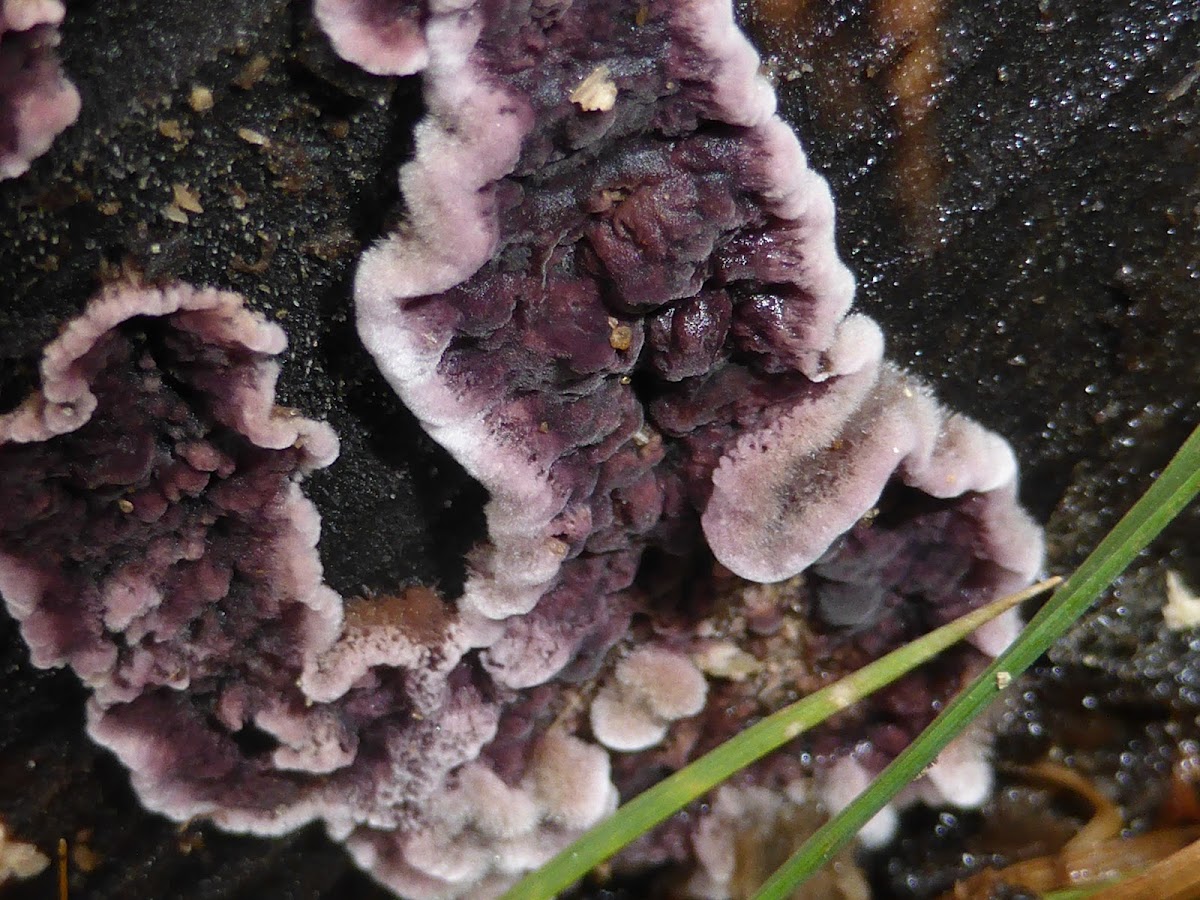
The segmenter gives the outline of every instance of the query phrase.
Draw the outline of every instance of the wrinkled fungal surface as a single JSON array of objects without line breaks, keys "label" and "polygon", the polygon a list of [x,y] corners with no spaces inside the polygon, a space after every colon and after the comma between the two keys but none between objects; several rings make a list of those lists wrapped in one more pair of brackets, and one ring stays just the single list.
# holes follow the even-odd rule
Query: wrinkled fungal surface
[{"label": "wrinkled fungal surface", "polygon": [[[501,877],[537,864],[617,805],[606,752],[559,729],[527,741],[516,784],[508,785],[485,762],[471,762],[495,735],[502,697],[463,652],[497,639],[496,623],[456,616],[428,589],[347,603],[321,581],[316,510],[300,491],[299,479],[336,458],[337,442],[330,428],[274,403],[275,358],[286,346],[282,330],[247,310],[239,295],[178,285],[156,288],[120,283],[106,287],[43,353],[39,388],[0,421],[0,589],[39,667],[69,665],[91,690],[88,732],[127,765],[143,803],[180,821],[204,816],[231,830],[278,835],[315,819],[347,842],[360,862],[403,894],[437,896],[485,882],[502,850]],[[607,596],[611,573],[595,565],[594,594]]]},{"label": "wrinkled fungal surface", "polygon": [[[808,168],[795,137],[774,114],[774,94],[757,73],[758,60],[721,3],[697,2],[664,8],[584,3],[532,13],[522,6],[428,8],[427,118],[417,129],[417,158],[400,172],[409,214],[399,230],[365,254],[355,283],[359,331],[386,376],[428,429],[489,491],[489,545],[479,550],[462,604],[494,619],[528,612],[557,580],[564,561],[652,546],[678,550],[695,543],[697,525],[718,560],[750,580],[777,581],[803,570],[870,509],[892,477],[935,498],[959,497],[977,524],[971,571],[954,588],[980,595],[1027,580],[1040,562],[1040,539],[1014,503],[1015,463],[1006,445],[968,420],[941,411],[922,385],[881,361],[882,341],[874,322],[848,312],[854,282],[833,249],[833,204],[826,183]],[[588,112],[571,99],[574,88],[603,66],[618,89],[612,109]]]},{"label": "wrinkled fungal surface", "polygon": [[[696,623],[671,604],[693,600],[670,568],[711,552],[718,563],[750,582],[782,582],[815,565],[814,578],[795,599],[837,626],[876,626],[865,659],[891,648],[914,621],[939,622],[1031,577],[1041,563],[1041,538],[1015,501],[1015,462],[1005,442],[939,406],[922,383],[883,361],[881,333],[871,320],[849,312],[854,283],[833,249],[833,205],[825,182],[808,168],[795,137],[774,114],[774,94],[757,73],[758,61],[721,2],[657,6],[584,3],[559,6],[423,6],[426,118],[417,128],[415,158],[400,171],[406,219],[363,257],[354,288],[359,332],[386,377],[429,432],[489,491],[488,540],[473,553],[460,611],[503,622],[503,635],[479,656],[484,669],[502,686],[526,689],[555,677],[632,594],[649,628],[627,632],[626,645],[648,640],[677,655],[698,653]],[[668,717],[628,682],[633,651],[591,700],[591,736],[617,752],[646,751],[668,734]],[[537,724],[558,721],[549,696],[536,693],[508,710],[488,755],[507,768]],[[564,629],[558,610],[596,601],[578,588],[594,589],[596,568],[638,575],[587,620]],[[937,704],[919,692],[894,708],[895,734],[865,746],[885,760]],[[978,638],[993,654],[1011,634],[1011,621]],[[889,525],[870,525],[890,484]],[[978,773],[981,749],[958,753],[963,769]],[[686,740],[666,751],[677,766],[696,748]],[[834,774],[828,797],[849,800]],[[598,82],[607,92],[596,102],[583,89]],[[959,681],[953,676],[933,694],[943,699]],[[864,759],[847,764],[857,784]]]},{"label": "wrinkled fungal surface", "polygon": [[320,521],[295,479],[335,458],[338,444],[329,428],[273,404],[275,356],[286,345],[282,330],[247,312],[237,295],[179,287],[160,289],[116,285],[105,290],[44,352],[40,390],[0,419],[0,590],[39,666],[70,665],[93,691],[88,728],[127,762],[147,804],[178,817],[210,813],[225,793],[231,798],[268,775],[235,736],[257,718],[303,742],[304,704],[293,682],[341,630],[340,598],[322,585],[314,548]]},{"label": "wrinkled fungal surface", "polygon": [[[483,705],[467,671],[456,672],[453,695],[446,697],[445,671],[457,662],[463,628],[438,620],[441,602],[418,592],[397,608],[345,609],[341,597],[322,583],[318,554],[319,519],[297,480],[336,458],[337,441],[329,427],[274,404],[275,356],[286,346],[282,329],[247,311],[238,295],[180,285],[161,289],[118,284],[107,288],[45,349],[40,390],[0,420],[4,509],[0,587],[38,666],[70,665],[93,690],[88,731],[127,763],[145,803],[180,820],[204,815],[237,830],[276,834],[319,816],[346,832],[375,804],[328,775],[355,763],[367,781],[357,789],[389,794],[372,818],[394,826],[406,803],[422,800],[450,766],[470,759],[494,727],[495,713]],[[392,668],[414,670],[375,677],[369,671],[381,644]]]},{"label": "wrinkled fungal surface", "polygon": [[79,93],[62,72],[54,49],[59,42],[58,27],[66,11],[60,0],[4,0],[0,5],[0,179],[16,177],[27,170],[32,160],[46,151],[57,134],[75,121],[80,109]]},{"label": "wrinkled fungal surface", "polygon": [[[850,308],[855,283],[835,252],[832,197],[776,111],[757,58],[721,0],[672,4],[329,2],[314,9],[338,53],[378,74],[420,72],[427,115],[417,127],[414,158],[400,170],[403,216],[361,260],[352,297],[360,335],[383,375],[426,430],[489,492],[485,537],[470,553],[461,597],[415,586],[345,598],[323,582],[317,514],[298,483],[337,456],[332,429],[275,404],[275,383],[284,334],[227,291],[122,282],[105,287],[42,353],[39,387],[0,420],[0,590],[38,666],[70,666],[91,690],[87,730],[128,767],[146,806],[181,821],[202,816],[229,830],[274,836],[317,821],[374,877],[405,898],[495,894],[635,793],[756,718],[1033,576],[1041,563],[1041,535],[1016,502],[1016,461],[1004,440],[938,404],[927,385],[884,359],[880,328]],[[741,790],[799,797],[811,776],[828,806],[839,806],[931,718],[939,704],[1012,635],[1013,618],[746,774]],[[724,846],[722,817],[677,818],[617,861],[624,868],[696,860],[707,892],[730,877],[693,845]],[[972,735],[935,765],[921,798],[976,803],[988,787],[984,742]],[[885,840],[895,820],[887,810],[868,839]]]}]

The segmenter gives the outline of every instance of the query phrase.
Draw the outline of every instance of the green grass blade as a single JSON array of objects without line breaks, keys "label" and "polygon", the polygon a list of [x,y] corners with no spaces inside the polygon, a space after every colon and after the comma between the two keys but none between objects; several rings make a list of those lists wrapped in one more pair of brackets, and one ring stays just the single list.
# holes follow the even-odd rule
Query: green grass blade
[{"label": "green grass blade", "polygon": [[1017,677],[1051,646],[1149,542],[1200,492],[1200,427],[1193,431],[1158,479],[1032,620],[1015,643],[999,657],[848,807],[814,834],[761,888],[754,900],[777,900],[791,896],[795,888],[836,854],[901,788],[918,777],[939,752],[997,696],[997,672]]},{"label": "green grass blade", "polygon": [[617,851],[732,775],[836,713],[924,663],[998,615],[1059,583],[1062,579],[1051,579],[974,611],[922,637],[829,686],[770,715],[623,805],[614,816],[598,825],[503,895],[502,900],[549,900]]}]

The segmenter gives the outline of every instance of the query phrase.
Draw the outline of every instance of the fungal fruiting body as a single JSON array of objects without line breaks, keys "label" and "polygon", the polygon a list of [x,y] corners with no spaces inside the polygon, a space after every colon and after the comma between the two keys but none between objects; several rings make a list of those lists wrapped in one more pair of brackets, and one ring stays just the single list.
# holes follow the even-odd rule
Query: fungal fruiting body
[{"label": "fungal fruiting body", "polygon": [[[678,3],[402,4],[424,28],[421,69],[427,116],[417,127],[415,157],[399,171],[407,219],[363,256],[354,289],[359,333],[388,380],[426,428],[489,492],[488,541],[473,553],[460,609],[503,623],[503,635],[479,656],[497,683],[521,689],[594,671],[597,643],[633,620],[616,661],[590,702],[590,735],[618,754],[641,754],[627,767],[614,755],[617,785],[627,797],[665,733],[676,736],[659,769],[665,772],[729,726],[678,730],[627,677],[645,639],[652,654],[703,654],[699,626],[762,644],[729,614],[743,606],[736,589],[706,606],[679,583],[678,569],[707,556],[751,583],[807,579],[778,595],[775,614],[800,600],[841,635],[812,638],[863,662],[994,595],[1026,584],[1042,563],[1041,535],[1016,502],[1016,461],[1005,441],[939,405],[924,384],[884,360],[882,335],[870,318],[850,312],[854,281],[835,253],[833,199],[775,110],[775,98],[725,2]],[[824,748],[831,804],[902,745],[972,666],[966,650],[923,687],[896,688],[859,717],[872,749],[851,759],[845,742]],[[946,754],[928,793],[977,802],[987,788],[981,743]],[[995,654],[1015,631],[1012,615],[976,637],[979,650]],[[723,686],[720,695],[748,702],[761,681],[748,679]],[[606,602],[595,602],[597,566],[611,575]],[[957,778],[983,782],[969,791],[942,791]]]},{"label": "fungal fruiting body", "polygon": [[[322,582],[316,513],[298,483],[337,455],[331,429],[275,404],[273,385],[285,337],[232,294],[186,286],[109,285],[44,351],[40,389],[0,420],[0,589],[39,666],[70,665],[92,689],[88,731],[126,763],[145,805],[178,819],[203,816],[230,830],[274,835],[317,820],[375,877],[405,898],[495,894],[634,794],[763,714],[1031,577],[1041,564],[1041,534],[1017,505],[1015,457],[1003,440],[939,405],[923,383],[885,361],[879,327],[850,309],[854,281],[834,250],[832,197],[774,108],[774,96],[724,0],[666,3],[317,0],[316,15],[339,53],[379,74],[421,72],[427,117],[417,126],[415,156],[399,170],[406,218],[362,257],[353,294],[359,333],[382,372],[428,433],[489,490],[486,539],[468,555],[465,591],[455,600],[413,586],[379,598],[343,598]],[[936,707],[1012,635],[1012,618],[751,769],[716,813],[674,820],[624,853],[618,866],[697,861],[704,894],[721,891],[727,811],[746,804],[779,818],[764,796],[789,797],[812,776],[834,807],[931,719]],[[925,798],[976,802],[986,791],[983,741],[974,738],[942,757],[922,790]],[[887,836],[886,811],[872,836]]]},{"label": "fungal fruiting body", "polygon": [[63,20],[65,9],[60,0],[1,0],[0,5],[0,179],[12,178],[26,172],[32,160],[46,151],[55,137],[78,117],[81,101],[78,92],[62,72],[54,49],[60,41],[57,27]]},{"label": "fungal fruiting body", "polygon": [[[122,283],[108,286],[44,349],[40,388],[0,420],[0,589],[39,667],[69,665],[93,691],[87,710],[87,731],[126,764],[145,805],[181,821],[203,816],[230,830],[276,835],[317,819],[402,895],[438,896],[536,865],[616,806],[607,753],[559,728],[528,742],[519,779],[505,783],[480,752],[496,736],[502,709],[514,696],[489,685],[467,650],[496,642],[501,628],[493,621],[452,609],[430,590],[410,589],[395,597],[347,601],[322,583],[316,510],[300,491],[299,479],[336,458],[337,442],[330,428],[274,403],[275,357],[286,346],[282,329],[248,310],[238,295],[180,285],[149,287]],[[500,872],[494,873],[497,846],[507,848]],[[596,571],[601,597],[610,573]]]}]

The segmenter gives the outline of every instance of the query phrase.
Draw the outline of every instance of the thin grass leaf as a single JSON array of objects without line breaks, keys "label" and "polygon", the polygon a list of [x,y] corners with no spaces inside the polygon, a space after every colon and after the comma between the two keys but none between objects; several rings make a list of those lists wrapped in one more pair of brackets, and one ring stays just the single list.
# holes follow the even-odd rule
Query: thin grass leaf
[{"label": "thin grass leaf", "polygon": [[918,777],[943,748],[986,708],[998,693],[997,673],[1002,672],[1013,678],[1021,674],[1055,642],[1150,541],[1200,492],[1200,426],[1191,435],[1151,487],[1032,620],[1012,646],[998,657],[858,798],[812,836],[761,888],[754,900],[778,900],[791,896],[796,887],[833,857],[899,790]]},{"label": "thin grass leaf", "polygon": [[1054,587],[1062,580],[1056,577],[982,607],[920,638],[827,687],[772,714],[623,805],[614,816],[589,831],[539,869],[531,873],[502,896],[502,900],[547,900],[577,881],[598,864],[741,769],[773,751],[833,715],[888,684],[940,653],[989,621],[1026,600]]}]

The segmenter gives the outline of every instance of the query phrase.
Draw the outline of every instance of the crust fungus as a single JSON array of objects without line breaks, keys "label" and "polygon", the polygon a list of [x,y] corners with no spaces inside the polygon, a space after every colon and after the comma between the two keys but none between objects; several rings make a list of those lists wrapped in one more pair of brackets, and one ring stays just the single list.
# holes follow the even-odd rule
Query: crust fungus
[{"label": "crust fungus", "polygon": [[[41,389],[0,419],[0,588],[38,666],[70,665],[93,690],[88,730],[129,764],[146,804],[177,817],[211,813],[220,803],[222,777],[255,780],[258,767],[238,746],[239,735],[259,729],[276,735],[276,761],[287,767],[289,757],[323,756],[313,743],[337,724],[307,710],[293,683],[337,637],[341,627],[340,598],[322,584],[315,550],[319,517],[294,480],[334,459],[338,446],[331,429],[273,404],[276,367],[270,358],[285,347],[283,331],[245,310],[237,295],[180,286],[164,289],[115,285],[105,290],[44,350]],[[190,735],[186,751],[171,735]],[[189,765],[175,766],[185,751]]]},{"label": "crust fungus", "polygon": [[[872,321],[848,312],[854,283],[833,249],[833,205],[825,182],[808,168],[795,137],[774,114],[774,94],[756,74],[757,59],[721,2],[695,2],[656,12],[583,3],[539,20],[513,9],[429,5],[426,32],[432,62],[424,74],[429,115],[417,128],[417,156],[400,171],[409,219],[363,257],[355,287],[359,332],[385,375],[428,430],[489,490],[489,543],[477,551],[462,605],[498,620],[527,613],[559,584],[575,560],[687,543],[697,522],[718,561],[747,578],[774,582],[802,571],[871,508],[889,482],[977,507],[977,579],[985,592],[1025,581],[1041,562],[1038,534],[1012,500],[1016,465],[1005,443],[964,418],[946,414],[919,382],[881,361],[882,337]],[[575,84],[602,63],[621,91],[612,110],[585,115],[571,99]],[[502,54],[501,36],[518,36],[528,54]],[[615,322],[630,335],[615,347],[609,338]]]},{"label": "crust fungus", "polygon": [[593,734],[605,746],[617,751],[636,751],[652,746],[663,739],[671,722],[698,714],[704,707],[707,689],[703,675],[687,657],[652,647],[642,647],[617,664],[613,680],[601,688],[590,707],[590,723]]},{"label": "crust fungus", "polygon": [[[115,283],[101,292],[43,351],[40,389],[0,419],[0,588],[38,666],[70,665],[93,691],[87,710],[89,734],[123,760],[145,805],[179,820],[202,815],[231,830],[275,835],[316,819],[360,858],[401,856],[403,866],[380,863],[374,873],[405,896],[439,896],[534,867],[616,806],[607,753],[559,730],[541,734],[529,747],[519,776],[504,781],[476,758],[496,734],[500,711],[512,695],[485,685],[484,669],[467,653],[502,641],[501,624],[455,610],[426,588],[348,602],[322,583],[316,510],[300,491],[300,479],[335,460],[338,444],[330,428],[274,403],[275,357],[286,347],[282,329],[248,310],[236,294],[179,285],[157,288]],[[505,848],[504,862],[494,873],[497,844]]]},{"label": "crust fungus", "polygon": [[54,49],[60,40],[57,28],[65,14],[65,7],[57,0],[4,0],[0,5],[0,178],[13,178],[26,172],[32,160],[46,151],[55,137],[76,120],[80,109],[80,98],[77,90],[63,75]]},{"label": "crust fungus", "polygon": [[314,0],[314,16],[336,50],[343,58],[376,75],[409,75],[424,69],[429,63],[428,50],[421,26],[419,5],[398,0]]},{"label": "crust fungus", "polygon": [[[272,835],[318,820],[378,879],[406,898],[495,894],[633,794],[721,740],[741,724],[1032,577],[1041,563],[1041,535],[1017,504],[1015,458],[1003,440],[939,405],[924,384],[884,360],[880,328],[850,308],[855,282],[835,253],[833,199],[784,122],[726,0],[466,4],[455,0],[316,0],[316,17],[341,55],[379,74],[421,73],[427,115],[416,129],[415,156],[399,171],[406,218],[361,258],[353,294],[359,334],[385,377],[427,432],[489,491],[486,540],[469,554],[465,591],[454,601],[414,587],[388,597],[344,599],[322,583],[316,512],[298,482],[337,456],[331,429],[275,405],[274,384],[284,334],[227,293],[186,287],[110,286],[44,350],[41,389],[0,421],[0,588],[40,666],[69,664],[92,689],[88,731],[123,760],[145,805],[179,819],[204,815],[227,829]],[[833,805],[900,748],[983,658],[1011,635],[1011,621],[747,772],[749,798],[779,794],[820,769],[825,799]],[[692,859],[695,834],[718,853],[724,818],[670,822],[617,865]],[[949,790],[984,759],[978,742],[949,757],[930,783]],[[603,71],[603,96],[582,102],[577,89]]]},{"label": "crust fungus", "polygon": [[[487,542],[473,552],[459,611],[499,621],[505,634],[482,655],[493,677],[516,689],[564,682],[586,647],[632,620],[631,655],[615,667],[588,706],[592,736],[610,748],[637,752],[614,762],[614,781],[626,795],[656,758],[666,771],[706,745],[689,727],[663,742],[673,718],[655,707],[663,688],[642,693],[625,679],[643,653],[681,659],[703,648],[698,621],[687,622],[688,592],[659,560],[686,566],[709,554],[743,580],[781,583],[807,572],[787,602],[852,635],[845,659],[862,661],[1003,591],[1025,584],[1042,564],[1041,534],[1016,503],[1016,461],[1004,440],[940,406],[923,383],[884,360],[882,334],[870,318],[849,312],[855,284],[833,248],[833,199],[774,110],[774,96],[724,1],[701,0],[664,6],[583,2],[534,12],[520,5],[469,6],[436,0],[420,6],[428,62],[422,73],[427,115],[417,127],[415,157],[399,171],[407,218],[362,257],[354,289],[359,333],[385,376],[426,428],[489,492]],[[820,754],[836,772],[877,769],[974,664],[964,650],[955,670],[889,696],[880,721],[856,720],[876,738],[866,760],[849,759],[849,744],[835,742]],[[519,714],[510,707],[487,754],[510,763],[541,712],[531,699]],[[582,104],[578,88],[601,71],[612,103]],[[1012,635],[1012,618],[978,640],[992,654]],[[746,698],[766,674],[721,688]],[[665,644],[636,630],[648,620]]]}]

